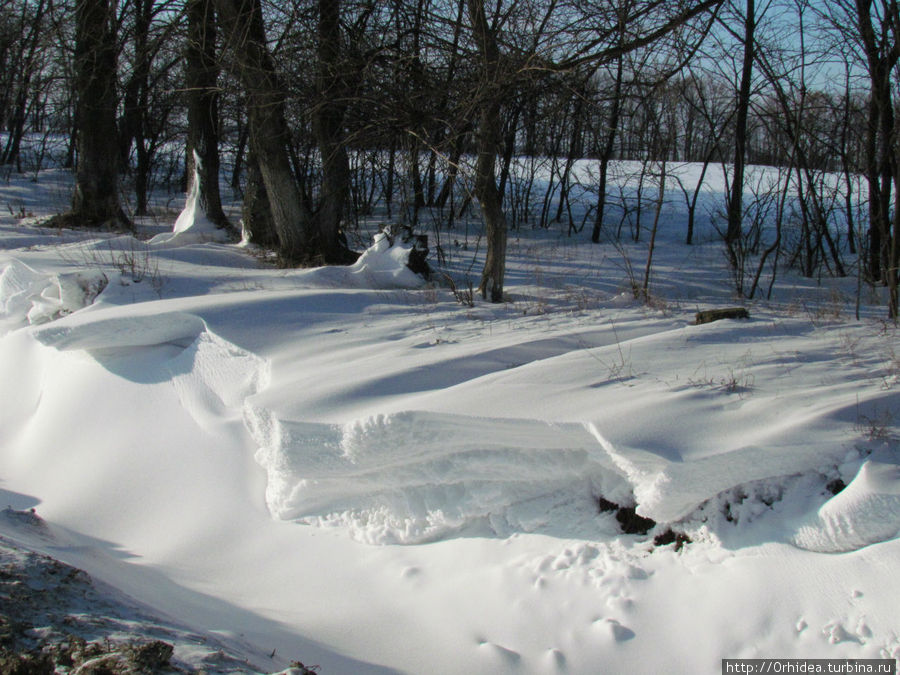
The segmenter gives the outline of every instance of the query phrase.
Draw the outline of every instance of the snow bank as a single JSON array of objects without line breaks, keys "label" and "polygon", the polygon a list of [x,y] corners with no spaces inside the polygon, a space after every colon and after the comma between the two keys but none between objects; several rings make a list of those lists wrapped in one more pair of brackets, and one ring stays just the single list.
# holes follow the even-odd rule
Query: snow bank
[{"label": "snow bank", "polygon": [[[294,657],[322,665],[323,672],[364,673],[713,672],[725,657],[900,658],[896,604],[898,585],[897,332],[888,324],[850,320],[855,280],[802,279],[780,272],[777,295],[793,306],[756,304],[752,321],[691,326],[696,305],[734,303],[721,245],[681,247],[682,221],[665,221],[654,263],[654,296],[669,301],[665,312],[623,301],[622,255],[556,232],[525,232],[509,241],[509,302],[461,309],[447,291],[394,293],[369,289],[422,284],[406,271],[405,251],[378,241],[354,266],[287,271],[259,265],[236,246],[176,243],[147,244],[131,238],[0,226],[0,382],[0,507],[35,508],[57,538],[34,541],[34,551],[53,554],[185,624],[219,637],[266,672],[286,668]],[[71,309],[55,276],[81,268],[102,270],[111,281],[94,305],[30,326],[27,315],[45,291]],[[653,545],[653,536],[623,535],[613,515],[596,512],[599,495],[661,521],[676,520],[693,541],[681,549]],[[460,276],[470,267],[477,234],[459,229],[447,271]],[[128,278],[128,266],[150,271],[162,259],[168,280],[162,291]],[[632,261],[645,259],[645,242],[622,244]],[[838,473],[850,486],[834,497],[824,487]]]},{"label": "snow bank", "polygon": [[[410,544],[447,538],[474,531],[503,536],[511,532],[559,532],[568,528],[556,519],[571,517],[560,509],[576,500],[588,514],[593,507],[591,501],[598,496],[625,505],[637,505],[637,513],[661,523],[673,523],[692,516],[702,505],[728,491],[763,480],[778,482],[841,461],[846,449],[760,447],[748,446],[696,459],[673,461],[639,448],[614,447],[593,424],[552,424],[537,420],[483,418],[418,411],[373,416],[338,425],[282,420],[268,410],[247,406],[244,420],[260,447],[256,459],[267,471],[266,503],[274,517],[320,526],[342,526],[357,540],[374,544],[395,543]],[[900,530],[900,501],[890,502],[879,517],[885,526],[859,525],[885,539]],[[862,502],[871,502],[870,488]]]},{"label": "snow bank", "polygon": [[47,284],[47,277],[14,258],[5,265],[0,275],[0,311],[4,319],[15,320],[24,320],[32,306],[32,299],[39,294]]},{"label": "snow bank", "polygon": [[43,344],[61,351],[114,349],[172,344],[184,348],[191,344],[206,328],[204,321],[198,316],[182,312],[165,312],[154,314],[125,317],[117,315],[95,317],[55,324],[35,330],[34,337]]},{"label": "snow bank", "polygon": [[[211,332],[202,318],[186,312],[165,312],[143,316],[122,317],[111,311],[112,316],[93,315],[64,323],[57,323],[36,329],[32,336],[43,345],[61,351],[85,351],[107,366],[121,356],[130,357],[137,365],[128,372],[132,379],[150,382],[169,377],[185,410],[203,427],[239,415],[245,399],[265,386],[269,377],[268,362]],[[163,347],[163,351],[156,355],[150,347]]]},{"label": "snow bank", "polygon": [[750,445],[713,455],[685,461],[671,461],[638,448],[616,448],[604,438],[594,424],[587,426],[607,452],[615,466],[623,472],[632,488],[638,514],[663,523],[675,522],[691,515],[701,504],[731,489],[766,479],[777,480],[836,463],[847,451],[839,446],[829,449],[816,446],[800,447],[758,446]]},{"label": "snow bank", "polygon": [[48,322],[92,304],[109,282],[106,276],[101,270],[85,270],[78,272],[57,274],[53,276],[37,298],[32,299],[32,307],[27,316],[28,320],[32,325]]}]

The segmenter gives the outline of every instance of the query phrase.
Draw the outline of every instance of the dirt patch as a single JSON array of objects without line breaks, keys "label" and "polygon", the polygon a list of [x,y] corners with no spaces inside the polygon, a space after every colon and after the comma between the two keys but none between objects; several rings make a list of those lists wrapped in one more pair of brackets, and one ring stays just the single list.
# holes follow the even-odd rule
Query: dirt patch
[{"label": "dirt patch", "polygon": [[[151,614],[134,600],[110,587],[94,581],[86,572],[44,554],[36,552],[0,535],[0,672],[4,675],[40,675],[58,673],[85,675],[129,675],[179,673],[266,673],[228,650],[213,637],[191,631]],[[8,508],[0,511],[0,518],[8,530],[49,542],[53,541],[49,528],[33,510],[19,511]],[[300,669],[293,665],[286,672],[303,674],[314,671]]]}]

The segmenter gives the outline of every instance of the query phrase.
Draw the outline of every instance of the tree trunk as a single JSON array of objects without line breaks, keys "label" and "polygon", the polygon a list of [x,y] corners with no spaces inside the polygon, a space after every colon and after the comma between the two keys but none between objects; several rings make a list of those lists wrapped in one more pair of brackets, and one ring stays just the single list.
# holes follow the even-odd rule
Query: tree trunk
[{"label": "tree trunk", "polygon": [[755,28],[756,24],[755,7],[755,0],[746,0],[746,13],[744,27],[745,31],[743,43],[744,49],[741,77],[739,88],[735,129],[734,168],[728,203],[727,227],[725,239],[732,267],[736,269],[740,261],[735,247],[740,245],[741,229],[743,210],[743,193],[746,156],[747,126],[751,91],[753,64],[755,48]]},{"label": "tree trunk", "polygon": [[[33,15],[29,14],[30,7],[26,3],[22,3],[22,14],[20,27],[23,33],[21,37],[19,58],[15,59],[13,63],[18,63],[8,80],[4,83],[11,90],[4,93],[0,99],[4,103],[11,98],[13,79],[20,78],[11,115],[7,145],[0,155],[0,164],[21,164],[20,149],[27,114],[29,98],[32,94],[31,80],[37,73],[36,53],[43,28],[43,21],[45,10],[45,0],[40,0],[33,11]],[[0,67],[7,68],[5,55],[0,61]],[[3,122],[4,111],[5,105],[0,108],[0,122]],[[24,32],[26,21],[29,26],[27,36]]]},{"label": "tree trunk", "polygon": [[[564,210],[569,203],[570,177],[575,161],[581,157],[581,139],[583,116],[583,112],[586,84],[582,84],[576,93],[572,118],[572,128],[564,168],[560,179],[561,191],[555,218],[555,222],[561,222]],[[569,233],[571,234],[573,224],[570,218]]]},{"label": "tree trunk", "polygon": [[51,220],[55,225],[82,227],[132,227],[120,204],[118,194],[118,153],[116,121],[116,4],[115,0],[77,0],[76,5],[75,85],[77,101],[76,108],[76,125],[78,133],[78,160],[76,172],[76,183],[70,211]]},{"label": "tree trunk", "polygon": [[317,86],[319,100],[313,115],[313,127],[322,162],[322,181],[320,203],[316,216],[320,251],[325,262],[333,264],[350,264],[359,257],[347,248],[340,228],[350,200],[350,170],[344,135],[344,120],[346,109],[346,96],[341,76],[340,0],[319,0]]},{"label": "tree trunk", "polygon": [[593,243],[599,243],[603,220],[605,212],[607,183],[608,179],[608,167],[613,155],[620,116],[622,91],[624,75],[624,56],[620,55],[617,60],[616,76],[614,87],[612,105],[610,113],[608,132],[601,152],[599,168],[600,172],[598,188],[598,199],[591,239]]},{"label": "tree trunk", "polygon": [[893,137],[894,119],[892,106],[890,73],[898,57],[896,44],[888,48],[885,43],[886,37],[882,29],[880,40],[872,21],[872,0],[856,0],[857,29],[864,52],[871,89],[868,106],[868,121],[866,133],[866,165],[865,172],[869,190],[869,254],[867,275],[872,282],[884,280],[883,270],[890,244],[889,213],[892,172]]},{"label": "tree trunk", "polygon": [[250,152],[247,157],[246,163],[247,169],[247,179],[243,202],[242,215],[243,236],[252,243],[268,248],[277,248],[278,238],[272,222],[271,210],[268,197],[256,157]]},{"label": "tree trunk", "polygon": [[[186,52],[186,80],[188,112],[187,172],[188,180],[192,181],[195,175],[199,176],[199,198],[201,207],[210,221],[221,227],[231,227],[222,208],[219,184],[219,120],[217,83],[219,72],[218,62],[216,58],[216,24],[212,0],[188,0],[187,8],[188,30],[188,42]],[[199,171],[195,171],[195,152],[200,161]]]},{"label": "tree trunk", "polygon": [[481,58],[482,76],[481,81],[483,98],[479,103],[479,124],[476,135],[477,158],[475,172],[475,196],[479,201],[486,229],[487,251],[479,291],[484,299],[490,294],[490,301],[496,303],[502,302],[507,241],[507,229],[505,216],[502,209],[502,195],[497,186],[495,175],[495,161],[498,147],[502,139],[501,114],[501,93],[496,86],[500,83],[500,56],[495,34],[489,25],[485,13],[484,0],[467,0],[469,15]]},{"label": "tree trunk", "polygon": [[273,61],[267,47],[260,0],[216,0],[220,21],[227,40],[235,53],[238,75],[247,94],[248,119],[251,151],[256,157],[271,208],[272,222],[278,237],[278,252],[284,264],[296,264],[314,262],[317,258],[310,208],[304,200],[292,173],[287,148],[290,137],[284,114],[285,94],[276,74]]}]

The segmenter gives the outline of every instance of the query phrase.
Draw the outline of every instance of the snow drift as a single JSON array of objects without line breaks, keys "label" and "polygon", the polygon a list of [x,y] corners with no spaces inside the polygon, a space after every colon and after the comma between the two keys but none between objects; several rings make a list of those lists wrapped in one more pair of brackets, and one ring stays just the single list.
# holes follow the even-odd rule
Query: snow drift
[{"label": "snow drift", "polygon": [[900,458],[880,452],[878,457],[872,457],[864,462],[850,484],[820,507],[815,515],[799,528],[792,540],[796,545],[809,550],[832,553],[850,551],[897,537],[900,531]]},{"label": "snow drift", "polygon": [[361,419],[342,425],[287,423],[250,409],[247,422],[262,446],[256,457],[268,473],[267,502],[274,516],[284,519],[298,519],[311,524],[344,526],[358,540],[370,543],[418,543],[474,531],[503,535],[516,531],[536,531],[548,522],[548,513],[577,499],[589,511],[593,494],[622,494],[625,486],[608,457],[580,424],[557,425],[534,420],[504,420],[410,411]]}]

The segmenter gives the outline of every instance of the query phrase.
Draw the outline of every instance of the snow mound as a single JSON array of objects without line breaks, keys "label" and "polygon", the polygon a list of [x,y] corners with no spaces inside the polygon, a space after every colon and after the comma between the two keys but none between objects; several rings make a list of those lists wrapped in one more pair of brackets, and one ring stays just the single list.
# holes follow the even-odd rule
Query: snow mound
[{"label": "snow mound", "polygon": [[300,520],[308,524],[346,526],[355,539],[369,543],[420,543],[474,530],[496,534],[552,528],[553,511],[560,505],[579,498],[588,506],[594,494],[621,494],[628,489],[602,449],[581,424],[551,424],[536,420],[493,419],[424,412],[408,412],[370,417],[339,425],[281,421],[263,410],[247,409],[247,424],[260,445],[256,460],[268,471],[267,505],[275,518]]},{"label": "snow mound", "polygon": [[864,463],[857,474],[847,487],[826,502],[810,520],[799,527],[791,540],[798,547],[813,551],[834,553],[850,551],[897,537],[900,532],[900,465],[894,461],[882,461],[871,459]]},{"label": "snow mound", "polygon": [[[414,411],[368,417],[340,425],[282,420],[267,410],[246,406],[244,422],[259,446],[256,458],[267,472],[266,500],[273,517],[315,525],[345,527],[354,539],[369,543],[421,543],[472,532],[502,535],[517,531],[560,534],[566,528],[557,518],[596,518],[595,496],[637,508],[637,514],[661,523],[674,523],[690,516],[707,501],[743,485],[806,473],[846,452],[842,449],[761,447],[749,446],[695,459],[667,457],[635,447],[614,447],[592,423],[555,424],[531,419],[499,419]],[[562,507],[578,501],[575,511]]]},{"label": "snow mound", "polygon": [[85,270],[80,272],[55,274],[37,298],[32,299],[32,307],[26,315],[30,324],[39,324],[51,321],[76,311],[91,304],[108,284],[108,278],[101,270]]},{"label": "snow mound", "polygon": [[4,318],[15,319],[24,319],[31,308],[33,296],[40,294],[46,284],[47,276],[22,263],[13,257],[5,266],[0,274],[0,313]]},{"label": "snow mound", "polygon": [[201,427],[210,428],[224,420],[234,417],[239,418],[245,399],[266,387],[270,378],[269,362],[239,347],[205,328],[188,347],[166,364],[178,395],[184,407]]},{"label": "snow mound", "polygon": [[39,324],[50,322],[92,304],[108,283],[106,275],[100,270],[90,269],[69,273],[47,274],[39,272],[15,259],[11,259],[0,273],[0,316],[5,322]]},{"label": "snow mound", "polygon": [[380,288],[415,288],[423,285],[423,279],[412,271],[407,265],[410,253],[414,247],[413,243],[406,244],[398,240],[393,241],[384,233],[377,233],[373,238],[373,244],[348,269],[352,276],[358,279],[364,279],[363,285],[367,287]]}]

